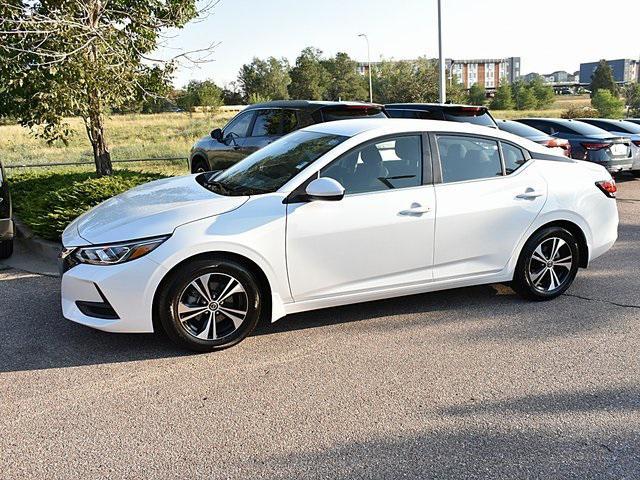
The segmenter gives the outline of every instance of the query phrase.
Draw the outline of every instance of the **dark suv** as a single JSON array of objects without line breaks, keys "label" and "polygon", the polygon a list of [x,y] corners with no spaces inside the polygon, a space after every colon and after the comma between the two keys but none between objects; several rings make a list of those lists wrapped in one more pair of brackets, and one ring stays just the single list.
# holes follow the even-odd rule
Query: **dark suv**
[{"label": "dark suv", "polygon": [[473,124],[497,128],[496,122],[486,107],[482,106],[457,105],[453,104],[417,103],[409,103],[403,104],[398,103],[394,104],[385,104],[386,113],[392,118],[424,119],[471,123]]},{"label": "dark suv", "polygon": [[222,129],[214,129],[210,135],[199,140],[193,147],[189,159],[191,173],[213,170],[223,170],[284,135],[298,129],[317,123],[354,118],[387,118],[383,105],[354,102],[290,101],[275,101],[259,104],[251,105],[238,114]]},{"label": "dark suv", "polygon": [[12,215],[11,197],[10,196],[4,168],[0,161],[0,259],[8,258],[13,253],[13,243],[14,229]]}]

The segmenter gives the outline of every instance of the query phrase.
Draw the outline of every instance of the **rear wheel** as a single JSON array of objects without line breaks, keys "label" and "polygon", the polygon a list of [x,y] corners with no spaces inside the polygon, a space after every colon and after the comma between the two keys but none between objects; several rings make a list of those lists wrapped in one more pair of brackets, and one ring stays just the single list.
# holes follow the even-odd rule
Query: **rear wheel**
[{"label": "rear wheel", "polygon": [[13,251],[14,242],[12,238],[11,240],[1,241],[0,242],[0,259],[6,259],[10,257],[12,255]]},{"label": "rear wheel", "polygon": [[219,350],[235,345],[245,338],[254,330],[260,317],[263,302],[259,285],[253,273],[237,262],[223,259],[219,260],[199,260],[186,264],[174,273],[166,284],[159,296],[159,318],[164,329],[170,338],[185,348],[203,352]]},{"label": "rear wheel", "polygon": [[205,172],[209,170],[209,168],[205,160],[201,158],[198,157],[194,159],[193,158],[191,172],[194,173],[200,173]]},{"label": "rear wheel", "polygon": [[577,241],[573,234],[567,230],[559,227],[550,227],[542,230],[532,236],[524,246],[517,264],[512,287],[519,295],[532,300],[549,300],[557,297],[567,290],[575,278],[579,265],[579,249]]},{"label": "rear wheel", "polygon": [[640,170],[635,170],[631,172],[635,177],[640,177]]}]

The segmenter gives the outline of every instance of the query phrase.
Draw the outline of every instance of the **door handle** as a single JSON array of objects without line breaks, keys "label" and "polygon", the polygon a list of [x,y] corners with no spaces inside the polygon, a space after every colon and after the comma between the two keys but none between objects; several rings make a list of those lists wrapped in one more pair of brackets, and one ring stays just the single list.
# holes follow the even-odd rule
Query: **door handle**
[{"label": "door handle", "polygon": [[431,209],[428,207],[423,207],[421,204],[417,203],[413,203],[409,209],[403,210],[399,212],[399,215],[408,216],[419,216],[425,213],[428,213]]},{"label": "door handle", "polygon": [[516,199],[521,199],[532,200],[541,196],[543,196],[543,193],[537,191],[532,188],[527,188],[524,193],[517,195],[516,194]]}]

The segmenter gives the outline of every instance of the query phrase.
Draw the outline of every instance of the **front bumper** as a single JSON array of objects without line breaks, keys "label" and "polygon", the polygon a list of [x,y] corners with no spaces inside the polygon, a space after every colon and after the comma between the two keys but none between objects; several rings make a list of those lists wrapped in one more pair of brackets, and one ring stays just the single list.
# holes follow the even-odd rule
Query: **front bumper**
[{"label": "front bumper", "polygon": [[[119,265],[101,266],[82,264],[74,266],[62,275],[61,296],[63,316],[69,320],[94,328],[109,332],[134,333],[146,333],[153,332],[152,308],[154,295],[158,285],[167,272],[165,268],[145,257]],[[105,306],[109,307],[114,314],[106,314]]]},{"label": "front bumper", "polygon": [[0,241],[9,240],[14,237],[14,224],[12,219],[8,218],[9,219],[0,219]]}]

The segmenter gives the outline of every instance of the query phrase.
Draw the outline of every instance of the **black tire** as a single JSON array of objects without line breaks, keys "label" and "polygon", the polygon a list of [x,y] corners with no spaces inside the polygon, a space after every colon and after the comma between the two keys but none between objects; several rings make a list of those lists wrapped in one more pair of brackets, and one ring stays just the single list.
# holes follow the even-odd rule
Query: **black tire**
[{"label": "black tire", "polygon": [[632,175],[636,177],[640,177],[640,170],[633,170],[635,171],[631,171]]},{"label": "black tire", "polygon": [[[228,348],[240,342],[254,330],[260,318],[263,306],[263,295],[254,274],[240,263],[231,260],[219,259],[206,259],[191,262],[182,266],[172,274],[162,286],[158,296],[158,317],[163,328],[169,337],[180,346],[197,352],[209,352]],[[236,291],[236,283],[225,284],[228,279],[234,280],[244,292],[235,293],[218,304],[215,299],[223,298],[225,285],[231,291]],[[207,289],[203,294],[193,283],[197,278],[199,287],[205,286],[200,277],[209,275]],[[246,309],[246,315],[238,326],[233,318],[241,318],[235,314]],[[202,308],[208,308],[198,315],[197,311]],[[204,293],[210,294],[210,299],[205,298]],[[197,338],[198,334],[207,338]],[[226,315],[233,312],[231,318]],[[185,312],[180,309],[191,309]],[[208,303],[208,307],[203,306]]]},{"label": "black tire", "polygon": [[10,257],[13,253],[14,242],[13,239],[9,239],[11,240],[0,241],[0,259],[6,259]]},{"label": "black tire", "polygon": [[192,160],[191,173],[199,173],[209,171],[210,169],[206,161],[199,157],[197,157]]},{"label": "black tire", "polygon": [[[540,301],[550,300],[559,296],[569,288],[576,276],[580,263],[578,242],[572,233],[562,227],[548,227],[537,232],[527,241],[523,248],[517,263],[511,287],[521,296],[529,300]],[[551,258],[555,245],[559,245],[555,258]],[[557,262],[559,260],[565,260],[570,255],[570,261]]]}]

